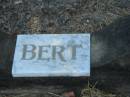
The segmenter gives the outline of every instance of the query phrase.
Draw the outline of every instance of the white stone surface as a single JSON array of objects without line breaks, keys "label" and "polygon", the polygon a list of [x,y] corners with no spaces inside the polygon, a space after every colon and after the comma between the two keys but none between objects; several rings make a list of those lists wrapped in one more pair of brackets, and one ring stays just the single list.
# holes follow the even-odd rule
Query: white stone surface
[{"label": "white stone surface", "polygon": [[[35,34],[33,35],[18,35],[17,38],[16,46],[15,51],[13,65],[12,69],[12,73],[13,77],[66,77],[70,76],[71,77],[75,77],[90,76],[90,34],[41,34],[35,35]],[[35,45],[35,51],[34,49],[35,57],[32,59],[28,60],[22,59],[23,53],[23,45],[31,45]],[[61,58],[57,53],[56,57],[56,59],[55,61],[52,57],[52,51],[53,53],[52,46],[54,46],[55,45],[62,45],[66,48],[65,49],[62,53],[64,57],[65,61],[61,60]],[[39,50],[39,46],[44,46],[46,45],[50,45],[50,47],[46,48],[43,49],[49,51],[47,52],[42,51],[42,57],[45,58],[49,58],[49,60],[39,60],[38,58]],[[67,47],[73,45],[82,45],[82,47],[76,48],[76,58],[74,59],[72,59],[72,48]],[[28,52],[26,52],[26,57],[30,58],[32,56],[32,52]],[[31,51],[32,47],[31,46],[27,46],[29,47],[25,50],[29,50]],[[56,47],[59,49],[57,51],[61,49],[61,48]]]}]

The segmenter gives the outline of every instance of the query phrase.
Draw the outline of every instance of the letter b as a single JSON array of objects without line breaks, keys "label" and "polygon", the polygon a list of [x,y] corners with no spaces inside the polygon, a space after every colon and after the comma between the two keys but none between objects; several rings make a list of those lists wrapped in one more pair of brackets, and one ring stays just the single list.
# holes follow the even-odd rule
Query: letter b
[{"label": "letter b", "polygon": [[[35,51],[36,47],[35,45],[30,44],[28,45],[23,45],[23,49],[22,60],[30,60],[34,59],[36,55]],[[30,56],[28,58],[27,56],[30,52]],[[29,50],[30,47],[31,50]]]}]

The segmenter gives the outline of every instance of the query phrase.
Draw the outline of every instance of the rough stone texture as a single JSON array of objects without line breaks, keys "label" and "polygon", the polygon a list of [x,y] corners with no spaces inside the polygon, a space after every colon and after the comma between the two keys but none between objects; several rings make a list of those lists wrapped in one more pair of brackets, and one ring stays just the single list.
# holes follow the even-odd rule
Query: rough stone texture
[{"label": "rough stone texture", "polygon": [[1,28],[0,28],[3,33],[13,34],[14,33],[41,33],[58,33],[87,32],[94,32],[99,30],[105,26],[106,26],[116,19],[118,19],[118,18],[129,14],[129,8],[130,2],[127,0],[119,0],[115,1],[111,0],[110,1],[104,0],[96,0],[98,1],[92,0],[68,0],[70,1],[62,0],[54,0],[56,1],[50,0],[1,0],[0,3],[1,10],[0,11],[1,13],[0,18],[1,22],[0,23]]}]

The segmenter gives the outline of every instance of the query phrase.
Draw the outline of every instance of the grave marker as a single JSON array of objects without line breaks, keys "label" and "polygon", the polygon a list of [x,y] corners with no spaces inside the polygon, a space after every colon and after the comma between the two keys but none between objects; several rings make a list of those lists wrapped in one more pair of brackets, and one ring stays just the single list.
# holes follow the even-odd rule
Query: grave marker
[{"label": "grave marker", "polygon": [[13,65],[12,69],[12,73],[13,77],[68,77],[66,76],[74,77],[89,76],[90,74],[90,34],[41,34],[39,35],[18,35],[17,38],[16,47],[14,57]]}]

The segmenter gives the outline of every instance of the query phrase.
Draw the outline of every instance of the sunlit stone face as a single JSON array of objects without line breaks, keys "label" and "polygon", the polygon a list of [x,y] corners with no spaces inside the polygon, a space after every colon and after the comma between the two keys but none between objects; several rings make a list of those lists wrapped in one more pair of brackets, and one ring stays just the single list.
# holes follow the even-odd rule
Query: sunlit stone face
[{"label": "sunlit stone face", "polygon": [[30,77],[49,76],[74,76],[89,76],[90,70],[90,35],[88,34],[47,34],[45,35],[18,35],[17,40],[14,58],[12,73],[14,77]]}]

